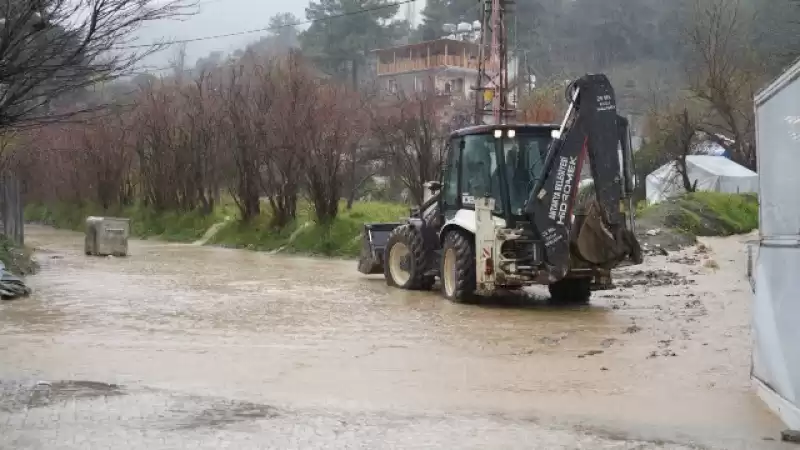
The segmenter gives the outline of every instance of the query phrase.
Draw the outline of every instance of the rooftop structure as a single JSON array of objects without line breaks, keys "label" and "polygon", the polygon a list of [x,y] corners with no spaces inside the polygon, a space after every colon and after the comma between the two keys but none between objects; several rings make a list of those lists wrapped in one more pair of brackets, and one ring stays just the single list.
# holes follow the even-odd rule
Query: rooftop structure
[{"label": "rooftop structure", "polygon": [[416,92],[425,91],[434,92],[438,95],[455,96],[467,98],[473,94],[471,87],[477,81],[479,50],[479,44],[465,40],[445,38],[441,39],[377,50],[373,52],[376,59],[377,76],[383,88],[390,92],[395,92],[400,89],[408,92],[412,91]]}]

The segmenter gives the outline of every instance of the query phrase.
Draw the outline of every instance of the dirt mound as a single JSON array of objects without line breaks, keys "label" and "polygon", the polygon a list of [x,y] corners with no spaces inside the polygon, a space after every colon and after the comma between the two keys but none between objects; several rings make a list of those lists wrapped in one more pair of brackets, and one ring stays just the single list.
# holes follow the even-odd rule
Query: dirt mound
[{"label": "dirt mound", "polygon": [[754,194],[729,194],[713,192],[694,192],[646,208],[637,214],[637,234],[646,252],[653,254],[665,254],[664,250],[673,251],[695,244],[697,236],[726,236],[747,233],[758,227],[758,200]]},{"label": "dirt mound", "polygon": [[697,240],[695,236],[686,232],[676,229],[670,228],[665,226],[664,221],[659,218],[649,217],[645,217],[636,219],[636,235],[646,255],[666,255],[670,252],[676,251],[696,244]]}]

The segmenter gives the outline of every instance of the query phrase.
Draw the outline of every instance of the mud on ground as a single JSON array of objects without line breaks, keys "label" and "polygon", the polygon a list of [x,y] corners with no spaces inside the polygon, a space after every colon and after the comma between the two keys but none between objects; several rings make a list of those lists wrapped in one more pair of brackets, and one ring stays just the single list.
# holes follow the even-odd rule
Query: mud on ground
[{"label": "mud on ground", "polygon": [[82,254],[82,236],[72,233],[31,226],[28,241],[40,249],[41,273],[29,279],[36,292],[31,298],[0,307],[0,448],[38,449],[87,448],[237,448],[501,448],[549,449],[610,448],[706,448],[733,449],[790,448],[776,441],[782,428],[749,388],[749,285],[744,279],[743,251],[738,239],[708,240],[705,246],[648,258],[646,264],[617,271],[618,290],[597,292],[590,307],[558,309],[549,305],[542,289],[531,290],[531,297],[456,306],[434,293],[406,292],[388,288],[382,279],[358,275],[353,262],[287,257],[207,247],[132,240],[130,258],[88,258]]}]

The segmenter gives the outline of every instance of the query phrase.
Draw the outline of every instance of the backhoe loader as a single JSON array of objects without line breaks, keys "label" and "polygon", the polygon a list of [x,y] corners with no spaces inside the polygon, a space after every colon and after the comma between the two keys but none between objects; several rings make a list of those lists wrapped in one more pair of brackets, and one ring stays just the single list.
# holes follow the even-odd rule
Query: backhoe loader
[{"label": "backhoe loader", "polygon": [[[366,223],[362,235],[363,246],[357,269],[366,274],[383,273],[388,285],[411,290],[433,289],[437,278],[445,298],[458,302],[499,291],[513,290],[533,285],[547,285],[554,301],[587,303],[592,291],[614,288],[610,270],[621,265],[643,263],[642,250],[635,236],[631,200],[633,185],[632,155],[627,120],[618,115],[613,88],[605,74],[588,74],[570,84],[567,92],[569,108],[561,124],[511,124],[477,125],[455,131],[450,135],[446,159],[440,180],[427,183],[426,201],[401,223]],[[576,205],[583,165],[588,162],[592,180],[580,203]]]}]

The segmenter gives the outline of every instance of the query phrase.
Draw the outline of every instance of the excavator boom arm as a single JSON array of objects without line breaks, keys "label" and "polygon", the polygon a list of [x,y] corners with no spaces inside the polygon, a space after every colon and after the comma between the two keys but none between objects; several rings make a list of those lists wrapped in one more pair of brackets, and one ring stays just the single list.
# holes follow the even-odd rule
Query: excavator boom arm
[{"label": "excavator boom arm", "polygon": [[[601,74],[591,74],[576,80],[568,90],[570,105],[559,132],[550,144],[544,166],[544,175],[535,185],[526,206],[526,211],[539,233],[544,245],[545,261],[548,267],[550,281],[556,281],[564,277],[570,268],[573,209],[578,192],[582,168],[587,157],[593,179],[595,196],[594,207],[605,229],[619,247],[612,253],[616,255],[625,251],[620,241],[630,241],[632,234],[625,226],[625,216],[621,210],[621,200],[632,192],[630,169],[630,151],[626,120],[617,114],[614,91],[607,77]],[[620,166],[620,144],[622,149],[624,174]]]}]

